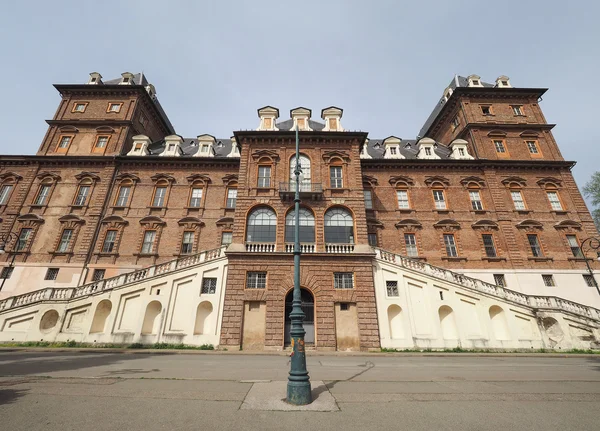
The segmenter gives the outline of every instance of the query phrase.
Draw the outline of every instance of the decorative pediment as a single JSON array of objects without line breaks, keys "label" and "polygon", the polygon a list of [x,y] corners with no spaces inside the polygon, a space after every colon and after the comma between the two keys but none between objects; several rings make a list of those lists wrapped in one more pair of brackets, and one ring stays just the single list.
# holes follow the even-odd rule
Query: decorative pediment
[{"label": "decorative pediment", "polygon": [[232,217],[225,217],[221,218],[216,221],[216,225],[222,227],[232,229],[233,227],[234,222],[234,218]]},{"label": "decorative pediment", "polygon": [[79,129],[73,126],[67,125],[68,126],[63,126],[58,129],[61,133],[70,132],[75,133],[79,132]]},{"label": "decorative pediment", "polygon": [[502,180],[501,183],[507,187],[525,187],[526,185],[526,181],[524,178],[516,176],[511,176]]},{"label": "decorative pediment", "polygon": [[571,231],[575,230],[577,231],[581,231],[583,226],[579,223],[571,220],[564,220],[554,225],[555,229]]},{"label": "decorative pediment", "polygon": [[185,228],[191,229],[195,229],[201,227],[202,227],[206,224],[203,221],[198,218],[194,217],[184,217],[178,221],[179,226],[183,226]]},{"label": "decorative pediment", "polygon": [[378,181],[375,177],[367,175],[363,175],[362,178],[363,184],[367,184],[372,188],[377,185],[378,185]]},{"label": "decorative pediment", "polygon": [[60,181],[61,177],[57,174],[47,171],[40,171],[35,177],[42,181],[51,179],[54,182]]},{"label": "decorative pediment", "polygon": [[448,178],[441,176],[431,176],[426,178],[424,182],[428,187],[441,186],[446,187],[450,186],[450,182]]},{"label": "decorative pediment", "polygon": [[411,178],[407,176],[394,176],[390,177],[389,182],[392,186],[396,187],[400,185],[408,187],[409,186],[414,186],[414,180]]},{"label": "decorative pediment", "polygon": [[163,225],[167,223],[164,220],[159,217],[155,216],[147,216],[140,219],[139,223],[142,224],[152,224]]},{"label": "decorative pediment", "polygon": [[522,137],[526,137],[535,138],[539,137],[539,133],[533,130],[526,130],[522,132],[521,132],[519,136]]},{"label": "decorative pediment", "polygon": [[10,171],[0,174],[0,181],[3,182],[9,181],[16,182],[20,181],[22,178],[22,176]]},{"label": "decorative pediment", "polygon": [[487,136],[490,137],[499,137],[503,138],[507,136],[506,132],[505,132],[501,130],[491,130],[488,134]]},{"label": "decorative pediment", "polygon": [[332,151],[328,151],[324,153],[323,154],[323,160],[328,164],[330,164],[332,160],[336,159],[340,159],[341,160],[345,163],[349,163],[350,162],[350,158],[348,153],[343,151],[334,150]]},{"label": "decorative pediment", "polygon": [[100,126],[95,129],[97,133],[115,133],[115,129],[113,127],[107,126]]},{"label": "decorative pediment", "polygon": [[441,229],[446,232],[447,231],[455,231],[460,229],[461,227],[459,223],[456,220],[452,219],[444,219],[439,221],[432,226],[437,229]]},{"label": "decorative pediment", "polygon": [[251,154],[252,158],[256,161],[258,161],[262,159],[268,159],[272,162],[274,163],[278,162],[280,158],[278,153],[270,150],[259,150],[255,151]]},{"label": "decorative pediment", "polygon": [[36,214],[30,214],[32,213],[28,214],[22,215],[17,218],[17,221],[21,223],[25,226],[32,226],[44,223],[44,219],[38,215]]},{"label": "decorative pediment", "polygon": [[68,229],[78,227],[76,226],[81,225],[85,224],[85,220],[78,216],[73,214],[69,214],[61,217],[57,220],[62,224],[63,224],[63,227]]},{"label": "decorative pediment", "polygon": [[133,174],[127,173],[123,173],[116,176],[115,179],[117,182],[121,182],[125,180],[129,180],[135,183],[139,182],[140,180],[141,179],[137,176]]},{"label": "decorative pediment", "polygon": [[156,183],[160,181],[165,181],[171,184],[175,183],[176,181],[174,177],[170,175],[162,173],[157,173],[151,177],[151,180]]},{"label": "decorative pediment", "polygon": [[234,182],[238,182],[239,177],[238,174],[229,174],[223,177],[222,178],[223,184],[228,185],[226,184],[230,184]]},{"label": "decorative pediment", "polygon": [[483,178],[476,176],[471,176],[461,179],[460,182],[464,188],[481,188],[485,187],[485,181]]},{"label": "decorative pediment", "polygon": [[543,224],[537,221],[531,219],[527,219],[517,224],[516,227],[519,229],[523,229],[529,231],[539,230],[543,230]]},{"label": "decorative pediment", "polygon": [[498,227],[499,228],[497,223],[491,220],[480,220],[475,223],[471,225],[473,229],[484,230],[498,230]]},{"label": "decorative pediment", "polygon": [[417,220],[413,219],[403,219],[395,224],[395,227],[402,230],[409,231],[419,230],[423,228],[422,227],[421,223]]},{"label": "decorative pediment", "polygon": [[109,229],[111,227],[119,227],[126,226],[129,222],[122,217],[117,215],[114,215],[106,217],[100,222],[103,224],[108,225]]},{"label": "decorative pediment", "polygon": [[375,219],[367,219],[366,221],[369,228],[383,229],[384,228],[384,224],[381,222]]},{"label": "decorative pediment", "polygon": [[210,184],[212,181],[210,177],[206,174],[194,174],[187,177],[186,178],[189,183],[201,182],[205,184]]},{"label": "decorative pediment", "polygon": [[536,182],[540,187],[547,188],[560,188],[562,185],[562,180],[552,177],[545,177],[540,179]]},{"label": "decorative pediment", "polygon": [[84,171],[76,175],[75,176],[76,179],[81,182],[83,180],[88,179],[94,182],[100,181],[100,177],[97,175],[93,173]]}]

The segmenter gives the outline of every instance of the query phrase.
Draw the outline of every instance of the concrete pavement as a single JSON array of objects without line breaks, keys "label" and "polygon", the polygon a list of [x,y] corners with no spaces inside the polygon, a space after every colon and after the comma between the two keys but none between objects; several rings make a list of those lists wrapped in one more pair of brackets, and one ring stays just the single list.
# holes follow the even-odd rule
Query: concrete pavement
[{"label": "concrete pavement", "polygon": [[[464,357],[460,355],[447,357],[308,356],[308,367],[313,381],[322,380],[340,411],[329,412],[288,412],[249,410],[241,408],[250,391],[270,382],[285,381],[289,367],[287,357],[258,355],[200,355],[42,352],[38,353],[0,352],[0,429],[13,430],[93,429],[102,430],[126,429],[130,430],[245,429],[298,429],[299,424],[308,429],[374,429],[379,428],[421,430],[441,429],[482,430],[591,430],[600,429],[600,357]],[[252,403],[260,405],[260,399],[253,399]]]}]

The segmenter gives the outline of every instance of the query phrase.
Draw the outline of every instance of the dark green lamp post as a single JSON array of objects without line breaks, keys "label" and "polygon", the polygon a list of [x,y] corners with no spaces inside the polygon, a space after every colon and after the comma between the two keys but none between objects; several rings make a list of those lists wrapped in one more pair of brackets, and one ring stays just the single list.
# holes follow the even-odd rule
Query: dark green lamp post
[{"label": "dark green lamp post", "polygon": [[303,322],[305,315],[301,307],[300,270],[300,256],[299,221],[301,173],[299,147],[299,137],[298,126],[296,126],[296,140],[295,157],[296,163],[294,172],[295,180],[295,200],[294,249],[293,255],[294,257],[294,284],[292,310],[290,314],[291,326],[290,333],[292,349],[291,358],[291,367],[288,378],[287,393],[287,402],[294,405],[306,405],[312,402],[310,378],[306,366],[305,344],[304,341],[305,331],[303,326]]}]

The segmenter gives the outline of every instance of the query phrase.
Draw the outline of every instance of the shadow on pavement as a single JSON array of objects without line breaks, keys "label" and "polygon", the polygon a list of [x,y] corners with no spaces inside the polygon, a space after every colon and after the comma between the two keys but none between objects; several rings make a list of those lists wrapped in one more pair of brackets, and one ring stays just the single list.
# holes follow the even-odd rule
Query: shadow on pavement
[{"label": "shadow on pavement", "polygon": [[27,394],[28,390],[20,389],[0,389],[0,406],[14,403],[18,399]]},{"label": "shadow on pavement", "polygon": [[[22,354],[0,354],[0,376],[41,375],[48,373],[62,371],[68,371],[103,366],[129,361],[135,359],[139,359],[141,355],[133,354],[118,354],[94,352],[90,353],[66,352],[41,352],[35,353],[27,352]],[[134,369],[138,373],[157,371],[156,369],[148,370]],[[143,358],[150,358],[154,356],[153,354],[144,354]]]},{"label": "shadow on pavement", "polygon": [[588,358],[588,362],[591,362],[592,364],[591,368],[595,371],[599,371],[600,373],[600,354],[599,357],[590,357]]}]

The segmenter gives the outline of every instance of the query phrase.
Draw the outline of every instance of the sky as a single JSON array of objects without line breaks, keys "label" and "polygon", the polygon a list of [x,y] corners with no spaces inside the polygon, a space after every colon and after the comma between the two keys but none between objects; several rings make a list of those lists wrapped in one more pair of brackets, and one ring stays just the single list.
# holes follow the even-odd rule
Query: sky
[{"label": "sky", "polygon": [[550,88],[540,104],[549,123],[557,124],[553,132],[565,159],[578,161],[573,173],[581,189],[600,162],[598,116],[597,74],[600,67],[600,28],[595,21],[600,12],[600,1],[542,1],[392,1],[382,0],[312,1],[130,1],[4,1],[0,22],[0,85],[4,103],[0,103],[0,122],[4,136],[0,143],[1,154],[35,154],[48,128],[44,120],[52,118],[61,98],[52,83],[86,83],[90,72],[99,71],[107,81],[125,72],[143,72],[155,86],[160,101],[178,134],[190,138],[206,132],[225,139],[234,131],[258,127],[257,108],[268,104],[279,108],[282,120],[289,118],[289,110],[301,105],[313,109],[313,119],[319,120],[321,108],[334,105],[344,109],[342,124],[346,129],[367,131],[372,139],[395,135],[409,140],[415,137],[454,75],[479,74],[484,81],[493,82],[499,75],[509,75],[513,86]]}]

